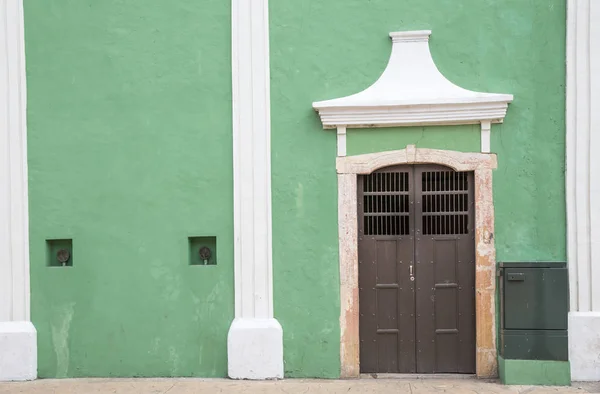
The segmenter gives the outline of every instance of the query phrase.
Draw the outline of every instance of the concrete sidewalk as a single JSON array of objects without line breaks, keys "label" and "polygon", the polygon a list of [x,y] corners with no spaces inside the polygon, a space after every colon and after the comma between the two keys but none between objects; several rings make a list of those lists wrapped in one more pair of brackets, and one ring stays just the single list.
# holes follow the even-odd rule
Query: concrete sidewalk
[{"label": "concrete sidewalk", "polygon": [[316,393],[339,394],[355,393],[359,394],[378,393],[406,393],[415,394],[438,393],[521,393],[525,394],[560,393],[600,393],[600,386],[596,384],[575,384],[571,387],[504,386],[497,383],[472,379],[371,379],[349,380],[308,380],[290,379],[279,381],[266,381],[256,382],[219,379],[65,379],[63,380],[42,380],[20,383],[0,383],[0,394],[75,394],[159,394],[224,393],[256,393],[267,394],[276,393],[293,394]]}]

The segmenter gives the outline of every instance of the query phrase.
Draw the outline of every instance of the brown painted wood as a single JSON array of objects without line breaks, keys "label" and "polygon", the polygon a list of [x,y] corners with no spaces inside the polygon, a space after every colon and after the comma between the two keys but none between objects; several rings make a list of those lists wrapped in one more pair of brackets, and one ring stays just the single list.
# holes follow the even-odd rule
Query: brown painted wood
[{"label": "brown painted wood", "polygon": [[410,225],[409,219],[414,205],[409,191],[412,184],[412,173],[406,169],[400,172],[390,168],[368,177],[359,177],[358,183],[359,257],[359,292],[361,373],[384,373],[415,372],[414,286],[408,275],[410,265],[413,261],[414,231]]},{"label": "brown painted wood", "polygon": [[[457,173],[444,166],[397,166],[383,169],[367,176],[359,176],[358,183],[360,353],[361,373],[475,373],[475,304],[474,186],[472,173]],[[413,263],[413,282],[409,271]]]}]

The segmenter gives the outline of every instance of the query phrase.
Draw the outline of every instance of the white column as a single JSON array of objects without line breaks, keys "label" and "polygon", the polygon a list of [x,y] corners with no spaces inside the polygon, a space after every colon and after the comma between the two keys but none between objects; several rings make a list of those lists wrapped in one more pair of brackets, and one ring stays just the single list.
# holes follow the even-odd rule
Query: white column
[{"label": "white column", "polygon": [[600,272],[600,157],[598,153],[600,148],[600,25],[591,22],[600,20],[600,0],[569,0],[567,29],[567,136],[566,140],[567,174],[568,257],[570,284],[569,345],[572,381],[600,380]]},{"label": "white column", "polygon": [[234,180],[235,318],[228,333],[228,375],[235,379],[270,379],[283,377],[283,349],[282,328],[273,315],[271,200],[269,44],[268,0],[232,0],[232,41]]},{"label": "white column", "polygon": [[28,380],[35,379],[37,374],[37,353],[36,332],[30,320],[29,261],[28,228],[26,124],[26,104],[23,20],[22,0],[0,0],[0,380]]}]

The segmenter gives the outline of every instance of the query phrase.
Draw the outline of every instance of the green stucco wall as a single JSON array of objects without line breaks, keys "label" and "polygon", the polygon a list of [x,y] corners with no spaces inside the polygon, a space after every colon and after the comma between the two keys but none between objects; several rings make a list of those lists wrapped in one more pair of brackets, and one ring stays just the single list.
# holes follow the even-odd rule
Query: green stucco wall
[{"label": "green stucco wall", "polygon": [[376,128],[370,129],[350,129],[347,139],[347,155],[354,155],[401,149],[405,149],[407,145],[412,144],[422,148],[445,149],[466,152],[480,151],[480,125],[451,125],[449,126],[407,127]]},{"label": "green stucco wall", "polygon": [[[31,274],[32,320],[38,331],[39,377],[116,376],[226,376],[226,335],[233,316],[233,256],[230,2],[226,1],[90,0],[27,0],[25,6],[28,107]],[[188,266],[188,236],[212,236],[218,236],[218,266]],[[46,268],[46,239],[50,238],[73,238],[73,268]]]},{"label": "green stucco wall", "polygon": [[[313,101],[335,98],[355,93],[371,85],[385,68],[391,49],[390,31],[430,29],[434,32],[430,42],[434,60],[443,75],[460,86],[468,89],[516,95],[503,125],[492,125],[492,150],[498,154],[499,167],[494,174],[497,260],[502,261],[565,260],[564,152],[565,68],[565,40],[566,8],[564,0],[538,1],[506,0],[376,0],[312,1],[278,0],[270,2],[271,24],[274,270],[275,313],[284,326],[286,371],[289,376],[310,376],[333,377],[339,375],[339,284],[337,238],[337,191],[335,169],[336,136],[333,130],[324,131],[311,105]],[[407,145],[464,151],[479,151],[480,138],[476,125],[400,129],[348,130],[348,152],[354,154],[403,148]]]},{"label": "green stucco wall", "polygon": [[[38,331],[40,377],[115,376],[226,376],[226,334],[233,315],[233,258],[230,1],[29,0],[25,2],[28,105],[32,319]],[[386,66],[391,47],[389,31],[432,28],[431,49],[439,69],[452,81],[468,89],[515,94],[504,125],[493,125],[492,150],[498,154],[499,168],[494,172],[497,260],[560,260],[565,258],[564,155],[564,76],[565,0],[530,2],[519,0],[351,0],[325,1],[271,0],[271,53],[273,242],[275,314],[284,329],[285,374],[289,377],[339,377],[339,286],[335,131],[324,131],[310,103],[355,93],[372,84]],[[350,154],[402,148],[411,143],[424,147],[476,152],[480,141],[476,125],[401,129],[350,130],[348,145]],[[218,237],[218,266],[188,266],[188,236]],[[73,238],[75,265],[71,268],[46,268],[46,239]]]}]

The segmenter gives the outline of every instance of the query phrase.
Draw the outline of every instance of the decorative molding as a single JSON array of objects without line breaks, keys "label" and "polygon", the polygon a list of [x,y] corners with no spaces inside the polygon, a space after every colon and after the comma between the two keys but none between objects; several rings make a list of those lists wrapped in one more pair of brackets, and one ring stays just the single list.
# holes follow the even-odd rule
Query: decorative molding
[{"label": "decorative molding", "polygon": [[570,298],[569,329],[569,356],[572,380],[600,380],[600,362],[597,350],[600,346],[600,336],[597,331],[600,326],[600,244],[600,157],[596,153],[600,148],[600,26],[592,21],[600,20],[600,2],[596,0],[569,0],[567,8],[567,56],[566,165],[567,236]]},{"label": "decorative molding", "polygon": [[397,32],[390,33],[393,42],[390,60],[384,72],[374,84],[360,93],[341,98],[313,103],[313,108],[319,112],[324,128],[336,128],[340,126],[357,128],[426,125],[446,125],[475,124],[483,122],[501,123],[505,117],[508,105],[514,98],[509,94],[484,93],[471,91],[458,87],[445,78],[436,67],[431,56],[428,43],[431,30],[419,31]]},{"label": "decorative molding", "polygon": [[497,168],[497,159],[495,154],[470,153],[431,149],[417,148],[413,145],[408,145],[406,149],[344,157],[338,157],[336,164],[338,174],[369,174],[378,169],[394,165],[403,164],[423,164],[434,163],[444,165],[458,171],[469,171],[476,170],[493,169]]},{"label": "decorative molding", "polygon": [[439,104],[406,104],[374,106],[348,107],[317,108],[324,128],[331,129],[343,125],[349,128],[372,128],[402,126],[464,125],[480,123],[483,119],[495,123],[502,123],[507,111],[507,103],[485,103],[469,103],[461,104],[457,103]]},{"label": "decorative molding", "polygon": [[228,373],[232,379],[266,379],[283,377],[283,351],[281,326],[273,317],[272,234],[271,209],[270,91],[268,0],[232,0],[232,76],[233,130],[234,196],[234,255],[235,289],[235,318],[228,333]]},{"label": "decorative molding", "polygon": [[459,171],[474,171],[475,187],[476,254],[475,291],[476,321],[476,373],[479,378],[491,378],[497,375],[495,279],[494,209],[493,202],[492,169],[496,167],[496,157],[492,154],[467,153],[416,148],[411,144],[404,150],[346,157],[337,159],[338,171],[338,220],[340,271],[340,321],[341,329],[340,348],[341,374],[343,378],[359,377],[360,371],[359,362],[360,358],[358,268],[358,240],[356,192],[357,175],[368,174],[382,167],[404,164],[441,164]]},{"label": "decorative molding", "polygon": [[29,264],[27,150],[26,121],[26,89],[22,1],[0,1],[0,30],[3,38],[0,42],[0,106],[4,115],[0,119],[0,321],[30,321],[30,287]]}]

